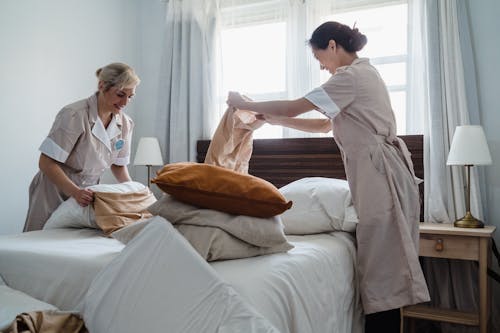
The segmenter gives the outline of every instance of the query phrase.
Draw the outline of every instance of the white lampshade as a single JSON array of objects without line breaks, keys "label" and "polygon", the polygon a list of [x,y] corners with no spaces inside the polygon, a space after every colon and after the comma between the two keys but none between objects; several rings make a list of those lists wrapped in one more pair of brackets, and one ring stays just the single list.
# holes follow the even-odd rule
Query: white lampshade
[{"label": "white lampshade", "polygon": [[477,125],[467,125],[465,126],[457,126],[453,138],[447,161],[447,165],[487,165],[492,163],[491,157],[484,132],[481,126]]},{"label": "white lampshade", "polygon": [[159,165],[163,165],[163,161],[158,139],[154,137],[142,137],[139,142],[134,160],[134,165],[153,165],[157,166]]}]

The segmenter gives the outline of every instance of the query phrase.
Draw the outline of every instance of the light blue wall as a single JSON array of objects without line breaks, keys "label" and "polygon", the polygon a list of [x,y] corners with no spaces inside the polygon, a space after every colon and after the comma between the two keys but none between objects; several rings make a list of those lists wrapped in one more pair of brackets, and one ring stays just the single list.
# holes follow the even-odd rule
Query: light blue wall
[{"label": "light blue wall", "polygon": [[[497,229],[494,235],[497,244],[500,244],[500,105],[499,101],[500,91],[500,20],[500,0],[468,0],[470,25],[472,32],[472,38],[473,48],[476,64],[479,103],[481,119],[487,138],[493,162],[491,166],[483,166],[486,176],[487,210],[485,214],[485,223],[495,225]],[[492,332],[500,332],[499,308],[500,304],[500,285],[492,279],[492,316],[494,316]],[[493,260],[493,267],[498,273],[500,268],[496,264],[496,260]]]},{"label": "light blue wall", "polygon": [[500,19],[500,0],[468,0],[470,25],[472,32],[473,51],[476,63],[477,79],[481,121],[485,131],[493,161],[492,165],[483,167],[486,174],[487,211],[485,215],[486,224],[495,224],[498,229],[495,235],[496,240],[500,245],[500,98]]}]

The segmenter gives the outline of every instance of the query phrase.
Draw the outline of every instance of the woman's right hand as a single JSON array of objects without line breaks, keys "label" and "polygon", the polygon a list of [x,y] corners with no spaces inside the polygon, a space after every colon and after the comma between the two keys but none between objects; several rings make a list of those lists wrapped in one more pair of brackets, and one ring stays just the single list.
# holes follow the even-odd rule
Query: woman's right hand
[{"label": "woman's right hand", "polygon": [[94,194],[91,190],[87,189],[83,189],[79,188],[72,196],[77,201],[80,206],[85,207],[89,205],[93,200],[94,198]]},{"label": "woman's right hand", "polygon": [[228,97],[226,103],[227,103],[229,107],[240,109],[241,109],[247,100],[239,93],[237,92],[229,92]]}]

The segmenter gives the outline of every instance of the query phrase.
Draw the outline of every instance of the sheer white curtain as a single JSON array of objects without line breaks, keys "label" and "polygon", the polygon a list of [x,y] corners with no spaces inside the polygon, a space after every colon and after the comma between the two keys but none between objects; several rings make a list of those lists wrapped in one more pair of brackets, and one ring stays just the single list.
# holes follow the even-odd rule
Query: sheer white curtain
[{"label": "sheer white curtain", "polygon": [[157,110],[157,134],[167,155],[167,163],[182,161],[196,160],[196,140],[209,137],[216,121],[215,106],[216,86],[215,82],[216,46],[216,35],[218,20],[218,0],[168,0],[167,9],[165,28],[165,37],[160,74],[160,94],[159,106]]},{"label": "sheer white curtain", "polygon": [[[446,167],[446,161],[450,145],[456,126],[479,122],[479,108],[477,102],[477,87],[475,83],[474,62],[470,38],[465,0],[409,0],[409,96],[408,111],[409,127],[423,123],[424,131],[424,158],[425,186],[424,205],[426,221],[440,223],[450,223],[465,214],[465,176],[463,167]],[[437,306],[469,311],[477,309],[477,269],[471,262],[425,259],[423,264],[430,287],[432,303]],[[473,168],[471,179],[471,212],[482,220],[483,214],[478,168]],[[475,332],[478,328],[443,324],[441,328],[443,332]]]}]

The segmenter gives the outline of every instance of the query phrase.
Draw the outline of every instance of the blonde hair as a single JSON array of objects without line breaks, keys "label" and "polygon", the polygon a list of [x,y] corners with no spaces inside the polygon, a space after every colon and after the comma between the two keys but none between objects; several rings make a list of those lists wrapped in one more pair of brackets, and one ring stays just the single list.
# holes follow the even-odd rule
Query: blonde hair
[{"label": "blonde hair", "polygon": [[140,83],[140,79],[134,71],[133,68],[123,63],[112,63],[108,65],[101,68],[97,69],[96,74],[98,80],[103,82],[104,86],[104,91],[108,91],[112,87],[117,87],[121,89],[125,87],[138,85]]}]

